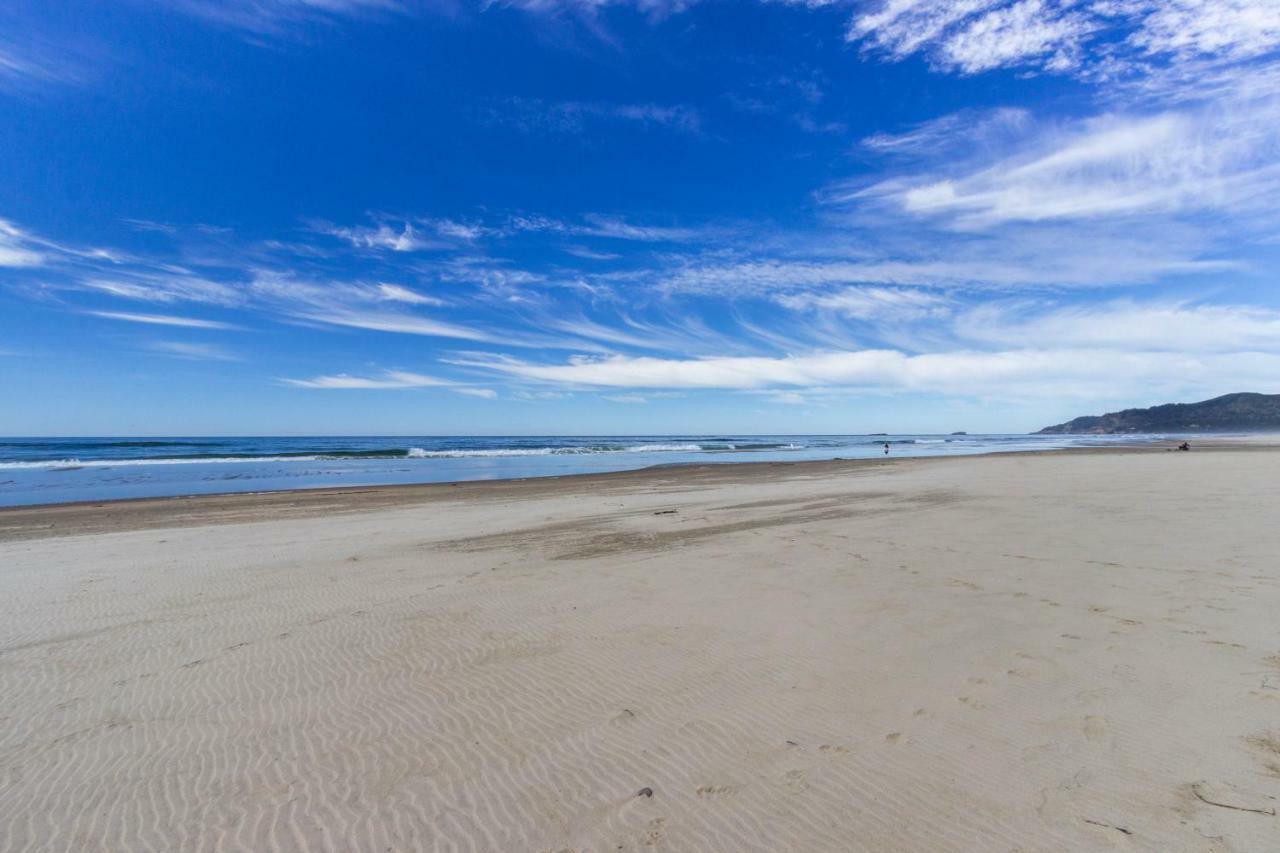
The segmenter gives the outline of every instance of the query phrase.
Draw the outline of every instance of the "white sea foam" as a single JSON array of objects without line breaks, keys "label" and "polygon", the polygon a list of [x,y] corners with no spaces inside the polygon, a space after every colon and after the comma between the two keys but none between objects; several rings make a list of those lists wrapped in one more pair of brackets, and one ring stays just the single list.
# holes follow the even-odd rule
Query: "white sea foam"
[{"label": "white sea foam", "polygon": [[251,463],[303,461],[317,461],[327,458],[322,455],[304,456],[238,457],[198,457],[194,458],[174,457],[146,459],[116,459],[80,460],[74,459],[0,462],[0,469],[54,469],[107,468],[128,466],[153,465]]},{"label": "white sea foam", "polygon": [[413,447],[407,453],[408,458],[451,458],[543,456],[561,454],[578,454],[592,452],[591,448],[574,448],[570,447],[560,448],[545,447],[537,448],[508,448],[429,450]]}]

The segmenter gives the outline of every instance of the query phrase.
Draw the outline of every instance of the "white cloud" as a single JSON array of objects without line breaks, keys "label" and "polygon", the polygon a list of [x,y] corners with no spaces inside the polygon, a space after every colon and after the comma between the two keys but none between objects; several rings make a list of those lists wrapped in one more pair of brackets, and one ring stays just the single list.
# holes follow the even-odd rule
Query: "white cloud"
[{"label": "white cloud", "polygon": [[433,320],[415,315],[334,308],[329,310],[317,309],[302,309],[294,311],[293,315],[301,319],[329,325],[396,333],[480,341],[491,341],[495,338],[488,333],[459,325]]},{"label": "white cloud", "polygon": [[647,404],[648,400],[646,397],[634,394],[624,394],[622,395],[603,395],[602,398],[609,401],[624,404]]},{"label": "white cloud", "polygon": [[167,341],[157,341],[148,345],[149,349],[159,353],[189,360],[208,361],[236,361],[240,360],[237,356],[223,348],[211,344]]},{"label": "white cloud", "polygon": [[569,101],[548,101],[539,98],[516,98],[503,99],[480,111],[480,118],[487,123],[507,125],[528,133],[582,133],[599,124],[624,122],[647,128],[662,128],[694,134],[701,131],[701,115],[697,109],[683,104],[625,103]]},{"label": "white cloud", "polygon": [[372,227],[362,226],[350,227],[322,224],[315,226],[316,231],[347,241],[356,248],[375,249],[383,249],[398,252],[412,252],[447,247],[443,242],[427,240],[416,231],[411,223],[406,222],[398,229],[384,223]]},{"label": "white cloud", "polygon": [[226,27],[243,30],[256,36],[282,32],[286,28],[309,20],[357,16],[363,14],[401,12],[407,10],[407,4],[401,0],[163,0],[192,15]]},{"label": "white cloud", "polygon": [[442,236],[468,242],[472,242],[489,233],[489,229],[480,225],[465,223],[449,219],[434,219],[425,221]]},{"label": "white cloud", "polygon": [[30,245],[28,235],[8,221],[0,219],[0,268],[7,267],[29,267],[40,266],[45,263],[45,256]]},{"label": "white cloud", "polygon": [[938,59],[941,64],[970,74],[991,69],[1037,61],[1049,70],[1064,71],[1077,67],[1081,41],[1094,27],[1085,16],[1070,13],[1040,0],[1022,0],[1014,4],[987,12],[956,31],[939,46]]},{"label": "white cloud", "polygon": [[238,305],[244,301],[244,292],[239,288],[229,284],[183,273],[155,273],[136,272],[132,273],[118,273],[110,277],[92,275],[79,280],[80,285],[85,288],[132,300],[162,303],[188,302],[228,306]]},{"label": "white cloud", "polygon": [[588,224],[575,229],[575,233],[591,236],[643,242],[676,242],[693,241],[705,236],[706,232],[695,229],[634,224],[621,218],[599,214],[588,214],[583,217]]},{"label": "white cloud", "polygon": [[438,298],[424,295],[399,285],[384,283],[379,283],[377,287],[379,295],[385,300],[410,304],[441,306],[446,303]]},{"label": "white cloud", "polygon": [[938,155],[950,150],[990,145],[993,140],[1000,140],[1021,132],[1028,126],[1032,114],[1023,109],[1003,107],[985,111],[962,110],[921,123],[904,132],[896,133],[881,132],[865,138],[860,143],[868,149],[880,153],[898,156]]},{"label": "white cloud", "polygon": [[376,306],[387,301],[386,285],[343,282],[314,282],[276,273],[260,271],[254,277],[250,290],[256,299],[277,311],[298,319],[329,325],[398,333],[472,340],[491,340],[490,334],[470,328],[413,314],[381,309]]},{"label": "white cloud", "polygon": [[378,375],[370,377],[353,376],[346,374],[324,375],[306,379],[292,379],[288,378],[279,380],[284,384],[296,387],[314,389],[336,389],[340,390],[365,389],[387,390],[447,386],[453,383],[432,377],[407,371],[385,371]]},{"label": "white cloud", "polygon": [[[509,219],[509,229],[516,231],[545,232],[639,242],[691,242],[705,239],[717,233],[711,229],[641,224],[630,221],[622,217],[597,213],[588,213],[583,215],[581,224],[540,216],[517,216]],[[607,259],[611,256],[596,253],[581,256]]]},{"label": "white cloud", "polygon": [[815,293],[785,294],[777,298],[778,303],[796,310],[815,309],[833,311],[845,316],[861,320],[880,320],[894,322],[911,321],[944,316],[949,312],[949,300],[938,294],[916,289],[902,289],[875,287],[851,287],[831,292]]},{"label": "white cloud", "polygon": [[1009,228],[997,238],[942,242],[927,245],[903,244],[891,257],[854,260],[759,259],[729,263],[690,263],[659,275],[655,287],[667,294],[701,294],[743,298],[776,296],[803,290],[823,290],[843,285],[954,286],[976,285],[1002,288],[1077,285],[1085,286],[1143,283],[1163,276],[1232,269],[1233,263],[1197,257],[1198,240],[1181,229],[1167,229],[1155,237],[1138,228],[1129,236],[1042,228],[1032,233]]},{"label": "white cloud", "polygon": [[1275,211],[1275,197],[1280,188],[1280,99],[1265,97],[1217,103],[1211,106],[1146,115],[1106,115],[1065,130],[1050,128],[1001,160],[966,173],[903,175],[862,190],[830,194],[829,201],[848,204],[883,198],[910,215],[941,217],[958,228],[983,228],[1010,222],[1032,222],[1219,210],[1238,215],[1260,210]]},{"label": "white cloud", "polygon": [[1055,347],[1123,347],[1127,349],[1196,352],[1266,351],[1280,353],[1280,311],[1255,306],[1111,301],[1107,303],[1047,308],[1041,303],[990,304],[976,307],[958,316],[955,331],[966,339],[1000,345],[1037,345]]},{"label": "white cloud", "polygon": [[564,251],[569,254],[583,259],[605,261],[618,259],[621,255],[614,253],[596,251],[584,246],[571,245],[564,247]]},{"label": "white cloud", "polygon": [[145,324],[192,328],[211,329],[235,329],[239,327],[227,323],[179,316],[102,311],[89,311],[90,315],[102,318]]},{"label": "white cloud", "polygon": [[[0,89],[6,89],[23,91],[47,84],[67,84],[77,82],[83,74],[70,57],[74,55],[67,45],[54,43],[35,33],[30,26],[23,25],[21,40],[15,41],[0,35]],[[84,46],[76,45],[82,52]]]},{"label": "white cloud", "polygon": [[488,388],[472,388],[464,387],[452,389],[457,393],[478,398],[491,400],[497,398],[498,394],[494,389]]},{"label": "white cloud", "polygon": [[1019,68],[1053,72],[1070,72],[1095,77],[1150,73],[1162,63],[1185,63],[1214,59],[1243,60],[1268,54],[1280,47],[1280,12],[1273,0],[882,0],[871,10],[854,15],[846,38],[894,61],[923,54],[938,68],[969,74],[1000,68]]},{"label": "white cloud", "polygon": [[604,359],[578,358],[564,364],[535,364],[508,359],[470,360],[457,363],[527,379],[570,386],[640,389],[754,389],[837,387],[869,391],[988,395],[1115,397],[1123,393],[1148,394],[1156,390],[1280,389],[1280,354],[1249,352],[1194,354],[1176,351],[1142,352],[1100,348],[1096,349],[1028,349],[995,351],[958,350],[914,355],[894,350],[860,350],[774,358],[750,357],[679,359],[616,357]]},{"label": "white cloud", "polygon": [[1145,13],[1141,28],[1130,36],[1129,42],[1149,54],[1172,54],[1177,56],[1224,55],[1234,59],[1246,59],[1276,50],[1280,43],[1280,5],[1271,0],[1132,0],[1121,5],[1141,14]]},{"label": "white cloud", "polygon": [[0,267],[30,267],[39,266],[44,263],[44,257],[40,253],[10,245],[0,244]]}]

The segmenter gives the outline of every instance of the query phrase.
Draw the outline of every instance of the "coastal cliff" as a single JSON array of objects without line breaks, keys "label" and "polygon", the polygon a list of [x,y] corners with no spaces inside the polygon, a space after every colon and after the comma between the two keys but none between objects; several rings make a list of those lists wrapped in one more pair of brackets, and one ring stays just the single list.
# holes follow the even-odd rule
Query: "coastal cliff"
[{"label": "coastal cliff", "polygon": [[1079,417],[1067,422],[1042,428],[1037,434],[1105,434],[1171,432],[1239,432],[1280,431],[1280,394],[1272,395],[1245,392],[1229,394],[1204,401],[1186,404],[1172,403],[1141,409],[1131,409],[1094,416]]}]

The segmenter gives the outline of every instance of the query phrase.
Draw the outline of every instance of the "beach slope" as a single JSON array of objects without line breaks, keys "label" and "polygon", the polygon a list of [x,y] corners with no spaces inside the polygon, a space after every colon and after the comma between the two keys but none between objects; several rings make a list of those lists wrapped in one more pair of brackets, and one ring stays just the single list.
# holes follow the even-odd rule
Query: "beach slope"
[{"label": "beach slope", "polygon": [[0,511],[0,850],[858,851],[1277,850],[1280,836],[1280,451],[1222,449],[691,468],[556,480]]}]

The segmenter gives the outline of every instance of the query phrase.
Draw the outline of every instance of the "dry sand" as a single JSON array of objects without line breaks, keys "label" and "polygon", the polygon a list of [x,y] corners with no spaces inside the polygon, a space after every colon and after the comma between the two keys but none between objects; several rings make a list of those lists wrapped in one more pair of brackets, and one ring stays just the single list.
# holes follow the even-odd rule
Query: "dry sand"
[{"label": "dry sand", "polygon": [[0,512],[0,850],[948,851],[1280,851],[1280,451],[1201,452],[1086,453],[869,463],[670,470],[556,481],[163,501]]}]

